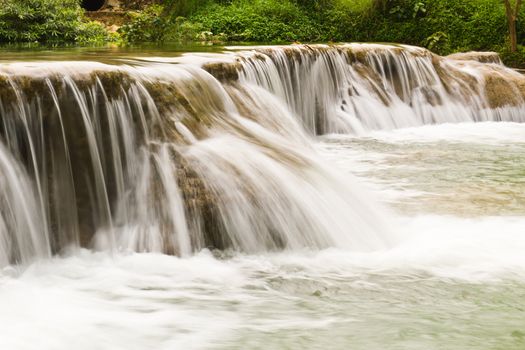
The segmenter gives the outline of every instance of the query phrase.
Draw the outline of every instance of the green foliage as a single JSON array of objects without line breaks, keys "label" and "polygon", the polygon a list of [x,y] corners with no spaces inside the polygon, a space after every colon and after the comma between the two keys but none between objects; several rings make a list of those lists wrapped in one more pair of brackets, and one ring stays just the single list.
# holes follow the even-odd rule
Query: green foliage
[{"label": "green foliage", "polygon": [[118,37],[107,32],[104,26],[100,23],[93,21],[81,21],[76,29],[77,30],[75,38],[75,42],[79,44],[86,45],[98,44],[106,42],[118,40]]},{"label": "green foliage", "polygon": [[[200,25],[201,29],[216,35],[223,33],[222,37],[232,41],[257,41],[261,42],[298,41],[308,42],[323,41],[358,41],[397,42],[425,46],[441,54],[446,54],[459,50],[489,50],[502,43],[506,35],[506,23],[504,7],[500,0],[305,0],[236,0],[226,1],[198,0],[199,6],[191,11],[188,21],[194,25]],[[172,8],[187,8],[188,0],[170,0]],[[523,25],[518,31],[525,34],[525,29]]]},{"label": "green foliage", "polygon": [[516,52],[511,52],[508,45],[503,45],[498,51],[502,60],[505,65],[516,68],[525,69],[525,47],[519,44]]},{"label": "green foliage", "polygon": [[[393,42],[424,46],[440,54],[472,50],[494,50],[500,52],[505,62],[522,66],[525,61],[525,52],[522,46],[517,53],[510,53],[506,48],[507,29],[504,5],[500,0],[272,0],[162,0],[162,5],[153,5],[142,11],[130,13],[131,20],[118,30],[124,42],[214,41],[273,42],[325,42],[330,41]],[[80,0],[0,0],[0,42],[78,43],[87,44],[103,42],[111,39],[104,27],[97,22],[87,21],[79,4]],[[525,7],[522,7],[518,22],[518,38],[521,45],[525,45]]]},{"label": "green foliage", "polygon": [[[317,42],[340,41],[375,42],[392,42],[424,46],[437,53],[443,55],[458,51],[481,50],[497,50],[514,61],[521,59],[518,55],[510,55],[503,52],[507,30],[504,6],[500,0],[291,0],[165,0],[162,7],[156,6],[136,14],[130,23],[121,28],[120,33],[127,42],[148,41],[229,41],[254,42]],[[525,38],[525,22],[518,21],[518,37]]]},{"label": "green foliage", "polygon": [[420,1],[419,1],[414,4],[412,12],[412,18],[416,18],[422,16],[427,12],[426,5],[424,2]]},{"label": "green foliage", "polygon": [[217,38],[210,31],[206,31],[201,23],[188,21],[185,17],[179,16],[174,18],[171,16],[166,15],[166,11],[164,7],[159,5],[153,5],[140,12],[136,12],[129,14],[132,18],[131,21],[119,28],[119,33],[124,41],[130,43],[134,43],[157,42],[155,43],[167,42],[208,41],[212,41]]},{"label": "green foliage", "polygon": [[[364,41],[395,42],[424,46],[440,54],[447,54],[458,51],[475,50],[494,50],[501,46],[507,35],[505,12],[502,2],[497,0],[375,0],[371,4],[369,16],[362,16],[362,20],[357,22],[355,33],[357,34],[354,40]],[[520,22],[518,32],[524,35],[525,27]]]},{"label": "green foliage", "polygon": [[213,33],[209,31],[205,30],[202,24],[188,21],[183,17],[176,17],[175,22],[174,33],[172,34],[172,38],[180,42],[199,41],[203,42],[218,41],[223,41],[224,39],[217,35],[213,35]]},{"label": "green foliage", "polygon": [[446,52],[450,51],[450,47],[449,38],[447,34],[441,31],[434,33],[430,36],[424,41],[424,46],[433,51],[440,52]]},{"label": "green foliage", "polygon": [[123,39],[129,42],[160,42],[165,40],[173,30],[174,25],[168,16],[162,16],[163,12],[163,7],[158,5],[148,7],[145,11],[139,12],[133,12],[129,14],[132,18],[130,22],[122,26],[119,31]]},{"label": "green foliage", "polygon": [[[165,12],[171,14],[174,18],[181,17],[186,17],[191,15],[206,5],[210,4],[213,1],[207,0],[164,0],[163,5],[165,9]],[[229,2],[227,1],[222,1],[218,0],[214,3],[224,4]]]},{"label": "green foliage", "polygon": [[225,5],[213,4],[206,6],[190,18],[192,22],[201,23],[206,30],[216,34],[220,34],[230,41],[264,42],[314,41],[321,39],[320,31],[314,20],[310,19],[305,10],[293,2],[276,0],[234,0],[229,4]]},{"label": "green foliage", "polygon": [[61,43],[75,42],[80,43],[92,43],[104,41],[109,37],[103,26],[97,23],[84,20],[83,13],[78,0],[0,0],[0,42],[28,42]]}]

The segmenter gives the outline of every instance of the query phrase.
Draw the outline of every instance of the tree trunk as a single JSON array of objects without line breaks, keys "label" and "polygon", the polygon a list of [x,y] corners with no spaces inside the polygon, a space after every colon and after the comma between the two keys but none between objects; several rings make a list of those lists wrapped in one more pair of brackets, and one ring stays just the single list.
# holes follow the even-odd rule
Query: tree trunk
[{"label": "tree trunk", "polygon": [[515,6],[513,9],[510,0],[504,0],[507,20],[509,29],[510,42],[510,46],[511,52],[517,52],[517,34],[516,25],[517,19],[519,12],[521,6],[522,0],[516,0]]},{"label": "tree trunk", "polygon": [[509,20],[509,28],[510,40],[511,52],[516,52],[517,50],[517,40],[516,25],[516,21],[514,17],[510,22]]}]

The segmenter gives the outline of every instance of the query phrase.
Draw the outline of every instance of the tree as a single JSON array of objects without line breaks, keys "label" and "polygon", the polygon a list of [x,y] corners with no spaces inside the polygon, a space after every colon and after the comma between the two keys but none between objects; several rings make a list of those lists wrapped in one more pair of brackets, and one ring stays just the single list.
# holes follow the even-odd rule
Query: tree
[{"label": "tree", "polygon": [[522,2],[522,0],[515,0],[514,8],[511,0],[504,0],[506,13],[507,21],[509,28],[510,44],[511,52],[517,52],[517,36],[516,23]]}]

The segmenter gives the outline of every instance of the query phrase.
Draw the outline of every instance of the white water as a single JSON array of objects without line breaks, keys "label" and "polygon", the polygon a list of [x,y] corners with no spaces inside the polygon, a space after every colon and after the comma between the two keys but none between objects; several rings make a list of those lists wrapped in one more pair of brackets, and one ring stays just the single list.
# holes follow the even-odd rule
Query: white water
[{"label": "white water", "polygon": [[[523,77],[497,63],[489,64],[440,58],[423,49],[403,46],[351,44],[336,46],[265,47],[209,57],[184,56],[175,60],[125,61],[136,64],[117,66],[87,62],[17,62],[3,65],[0,69],[3,124],[2,139],[13,159],[24,164],[32,186],[15,201],[22,203],[32,197],[39,215],[29,226],[44,226],[42,238],[36,237],[34,230],[20,230],[19,244],[5,243],[1,248],[4,261],[29,261],[36,252],[57,252],[69,246],[92,246],[100,250],[165,252],[188,256],[206,247],[228,248],[245,252],[287,249],[336,247],[363,250],[376,249],[390,245],[397,238],[385,229],[388,213],[356,185],[354,179],[342,180],[312,152],[309,134],[343,133],[352,135],[434,123],[478,121],[524,121]],[[21,222],[27,214],[22,209],[14,211],[15,222]],[[1,236],[4,242],[13,241],[5,231]]]},{"label": "white water", "polygon": [[[390,248],[368,253],[334,249],[246,255],[202,252],[191,258],[180,258],[156,254],[128,254],[115,256],[87,251],[74,252],[72,256],[41,261],[24,270],[5,268],[0,279],[0,349],[33,349],[37,343],[40,349],[203,349],[315,349],[320,347],[366,349],[378,349],[387,346],[394,349],[491,349],[495,348],[520,349],[525,345],[522,289],[525,285],[525,215],[497,215],[500,209],[479,201],[469,206],[483,206],[493,214],[463,217],[452,214],[438,215],[431,211],[415,214],[398,210],[389,228],[398,234],[399,241]],[[381,134],[379,138],[354,138],[353,141],[386,143],[419,147],[423,157],[428,143],[446,148],[460,143],[475,150],[489,134],[493,136],[489,147],[496,151],[501,146],[525,147],[525,137],[518,138],[514,132],[519,125],[495,124],[463,124],[400,130]],[[375,150],[352,152],[353,145],[333,150],[332,140],[319,145],[327,158],[346,159],[338,163],[352,169],[355,164],[358,173],[382,171],[384,158],[401,156],[381,150],[382,161]],[[389,178],[374,188],[382,193],[398,186],[392,197],[402,202],[406,199],[403,189],[415,173],[407,172],[404,177]],[[499,162],[495,152],[494,165],[487,175],[510,171],[509,164]],[[445,164],[445,173],[454,174],[455,164]],[[398,167],[410,167],[403,159],[398,159]],[[418,168],[419,177],[430,170]],[[513,163],[518,171],[523,168],[523,163]],[[525,193],[525,184],[521,183],[521,194]],[[476,159],[476,151],[468,156]],[[343,136],[337,142],[347,142]]]},{"label": "white water", "polygon": [[[50,112],[21,93],[13,105],[23,107],[22,115],[32,117],[21,134],[16,124],[8,124],[1,165],[6,182],[0,193],[15,208],[1,215],[27,242],[12,248],[12,228],[0,232],[3,262],[23,262],[0,271],[0,349],[99,349],[444,349],[522,349],[525,345],[525,254],[525,181],[525,128],[519,123],[489,122],[416,126],[430,121],[401,97],[436,77],[425,54],[417,59],[374,53],[367,59],[388,59],[422,77],[406,79],[389,98],[400,100],[387,107],[374,92],[363,97],[374,103],[363,106],[361,118],[349,110],[337,116],[310,111],[312,101],[335,111],[339,103],[327,89],[325,73],[351,80],[353,66],[344,67],[340,53],[331,52],[307,64],[316,69],[297,72],[304,84],[280,95],[274,83],[291,81],[278,76],[284,70],[269,57],[285,64],[286,51],[260,52],[268,79],[255,84],[253,71],[245,71],[240,85],[221,83],[197,67],[162,64],[118,68],[135,78],[126,94],[113,96],[101,74],[96,86],[85,90],[72,62],[62,78],[72,95],[47,81],[58,120],[58,134],[45,123]],[[439,87],[444,103],[429,109],[433,122],[509,119],[522,122],[521,105],[486,111],[488,99],[472,90],[473,100],[457,100]],[[78,235],[83,235],[85,207],[71,208],[74,198],[85,198],[76,176],[84,161],[91,165],[84,170],[97,231],[93,243],[101,252],[79,248]],[[183,96],[166,111],[148,82],[161,78],[174,86],[169,95]],[[33,227],[51,219],[63,226],[59,235],[50,230],[51,243]],[[361,137],[354,134],[327,135],[314,140],[307,133],[363,131]],[[475,72],[486,68],[475,63],[444,62]],[[87,145],[75,143],[71,127],[79,129]],[[324,71],[327,62],[341,62],[341,70]],[[39,218],[39,201],[53,202]],[[55,219],[53,207],[61,204],[63,218]],[[44,260],[51,246],[62,254]],[[23,148],[25,137],[34,137],[33,148]],[[78,161],[76,146],[91,156]],[[17,67],[2,68],[16,79]],[[48,131],[58,143],[44,143]],[[33,64],[33,74],[43,69],[39,64]],[[17,185],[27,187],[26,191],[13,192]],[[254,52],[238,54],[254,60]],[[394,130],[376,130],[401,126],[413,127]],[[67,235],[67,227],[73,227],[78,233]],[[78,110],[78,125],[70,120]],[[362,100],[352,94],[355,107]],[[495,73],[505,69],[491,64]],[[94,107],[102,99],[103,111]],[[198,201],[214,202],[210,208]],[[297,114],[303,106],[309,113]],[[288,99],[299,98],[299,106]]]},{"label": "white water", "polygon": [[[441,59],[426,50],[417,47],[364,44],[348,44],[332,48],[325,46],[305,47],[301,46],[259,49],[243,63],[242,81],[262,86],[281,98],[301,119],[305,127],[314,134],[339,133],[363,134],[370,130],[382,130],[449,122],[482,121],[506,121],[523,122],[525,113],[523,98],[512,80],[522,78],[519,74],[496,64],[482,64],[470,61],[460,61]],[[503,84],[510,90],[499,94],[513,95],[512,103],[494,106],[485,87],[490,76],[508,80]]]},{"label": "white water", "polygon": [[432,125],[419,127],[399,129],[387,132],[377,131],[369,134],[368,137],[384,141],[393,142],[440,142],[438,141],[501,145],[517,143],[523,143],[525,132],[525,124],[506,122],[485,122],[475,124],[467,123]]},{"label": "white water", "polygon": [[[18,229],[23,246],[5,245],[0,253],[9,262],[29,261],[36,245],[40,245],[39,249],[58,252],[70,246],[86,245],[99,250],[119,251],[160,252],[188,256],[207,247],[247,252],[288,249],[336,247],[369,250],[387,246],[392,240],[386,232],[382,211],[366,193],[351,185],[352,179],[343,179],[313,153],[307,134],[297,119],[280,100],[262,88],[248,84],[232,85],[222,84],[204,70],[190,65],[151,64],[144,67],[119,67],[99,64],[67,62],[59,73],[57,64],[45,66],[41,63],[13,63],[2,68],[8,86],[4,88],[4,95],[14,94],[16,98],[2,100],[5,126],[3,132],[8,151],[21,163],[25,163],[34,186],[21,196],[30,195],[42,213],[42,224],[36,216],[31,225],[44,227],[51,232],[50,243],[39,241],[29,233]],[[24,213],[20,211],[15,214],[23,218]]]}]

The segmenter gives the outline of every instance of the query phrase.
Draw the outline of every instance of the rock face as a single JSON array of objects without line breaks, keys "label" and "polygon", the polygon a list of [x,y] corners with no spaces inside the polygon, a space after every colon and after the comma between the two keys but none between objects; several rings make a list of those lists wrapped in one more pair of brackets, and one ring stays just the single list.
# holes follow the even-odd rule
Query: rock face
[{"label": "rock face", "polygon": [[111,32],[115,31],[124,24],[130,19],[127,11],[123,11],[111,10],[112,11],[103,10],[96,11],[86,12],[87,17],[92,20],[100,22]]},{"label": "rock face", "polygon": [[86,11],[86,16],[92,20],[100,22],[111,32],[115,32],[125,23],[130,20],[129,11],[134,11],[141,10],[148,6],[160,2],[157,0],[85,0],[82,2],[82,6]]},{"label": "rock face", "polygon": [[477,52],[473,51],[471,52],[461,53],[457,53],[447,56],[447,58],[455,60],[468,61],[476,61],[482,63],[489,63],[502,64],[501,58],[500,58],[498,53],[494,52]]}]

